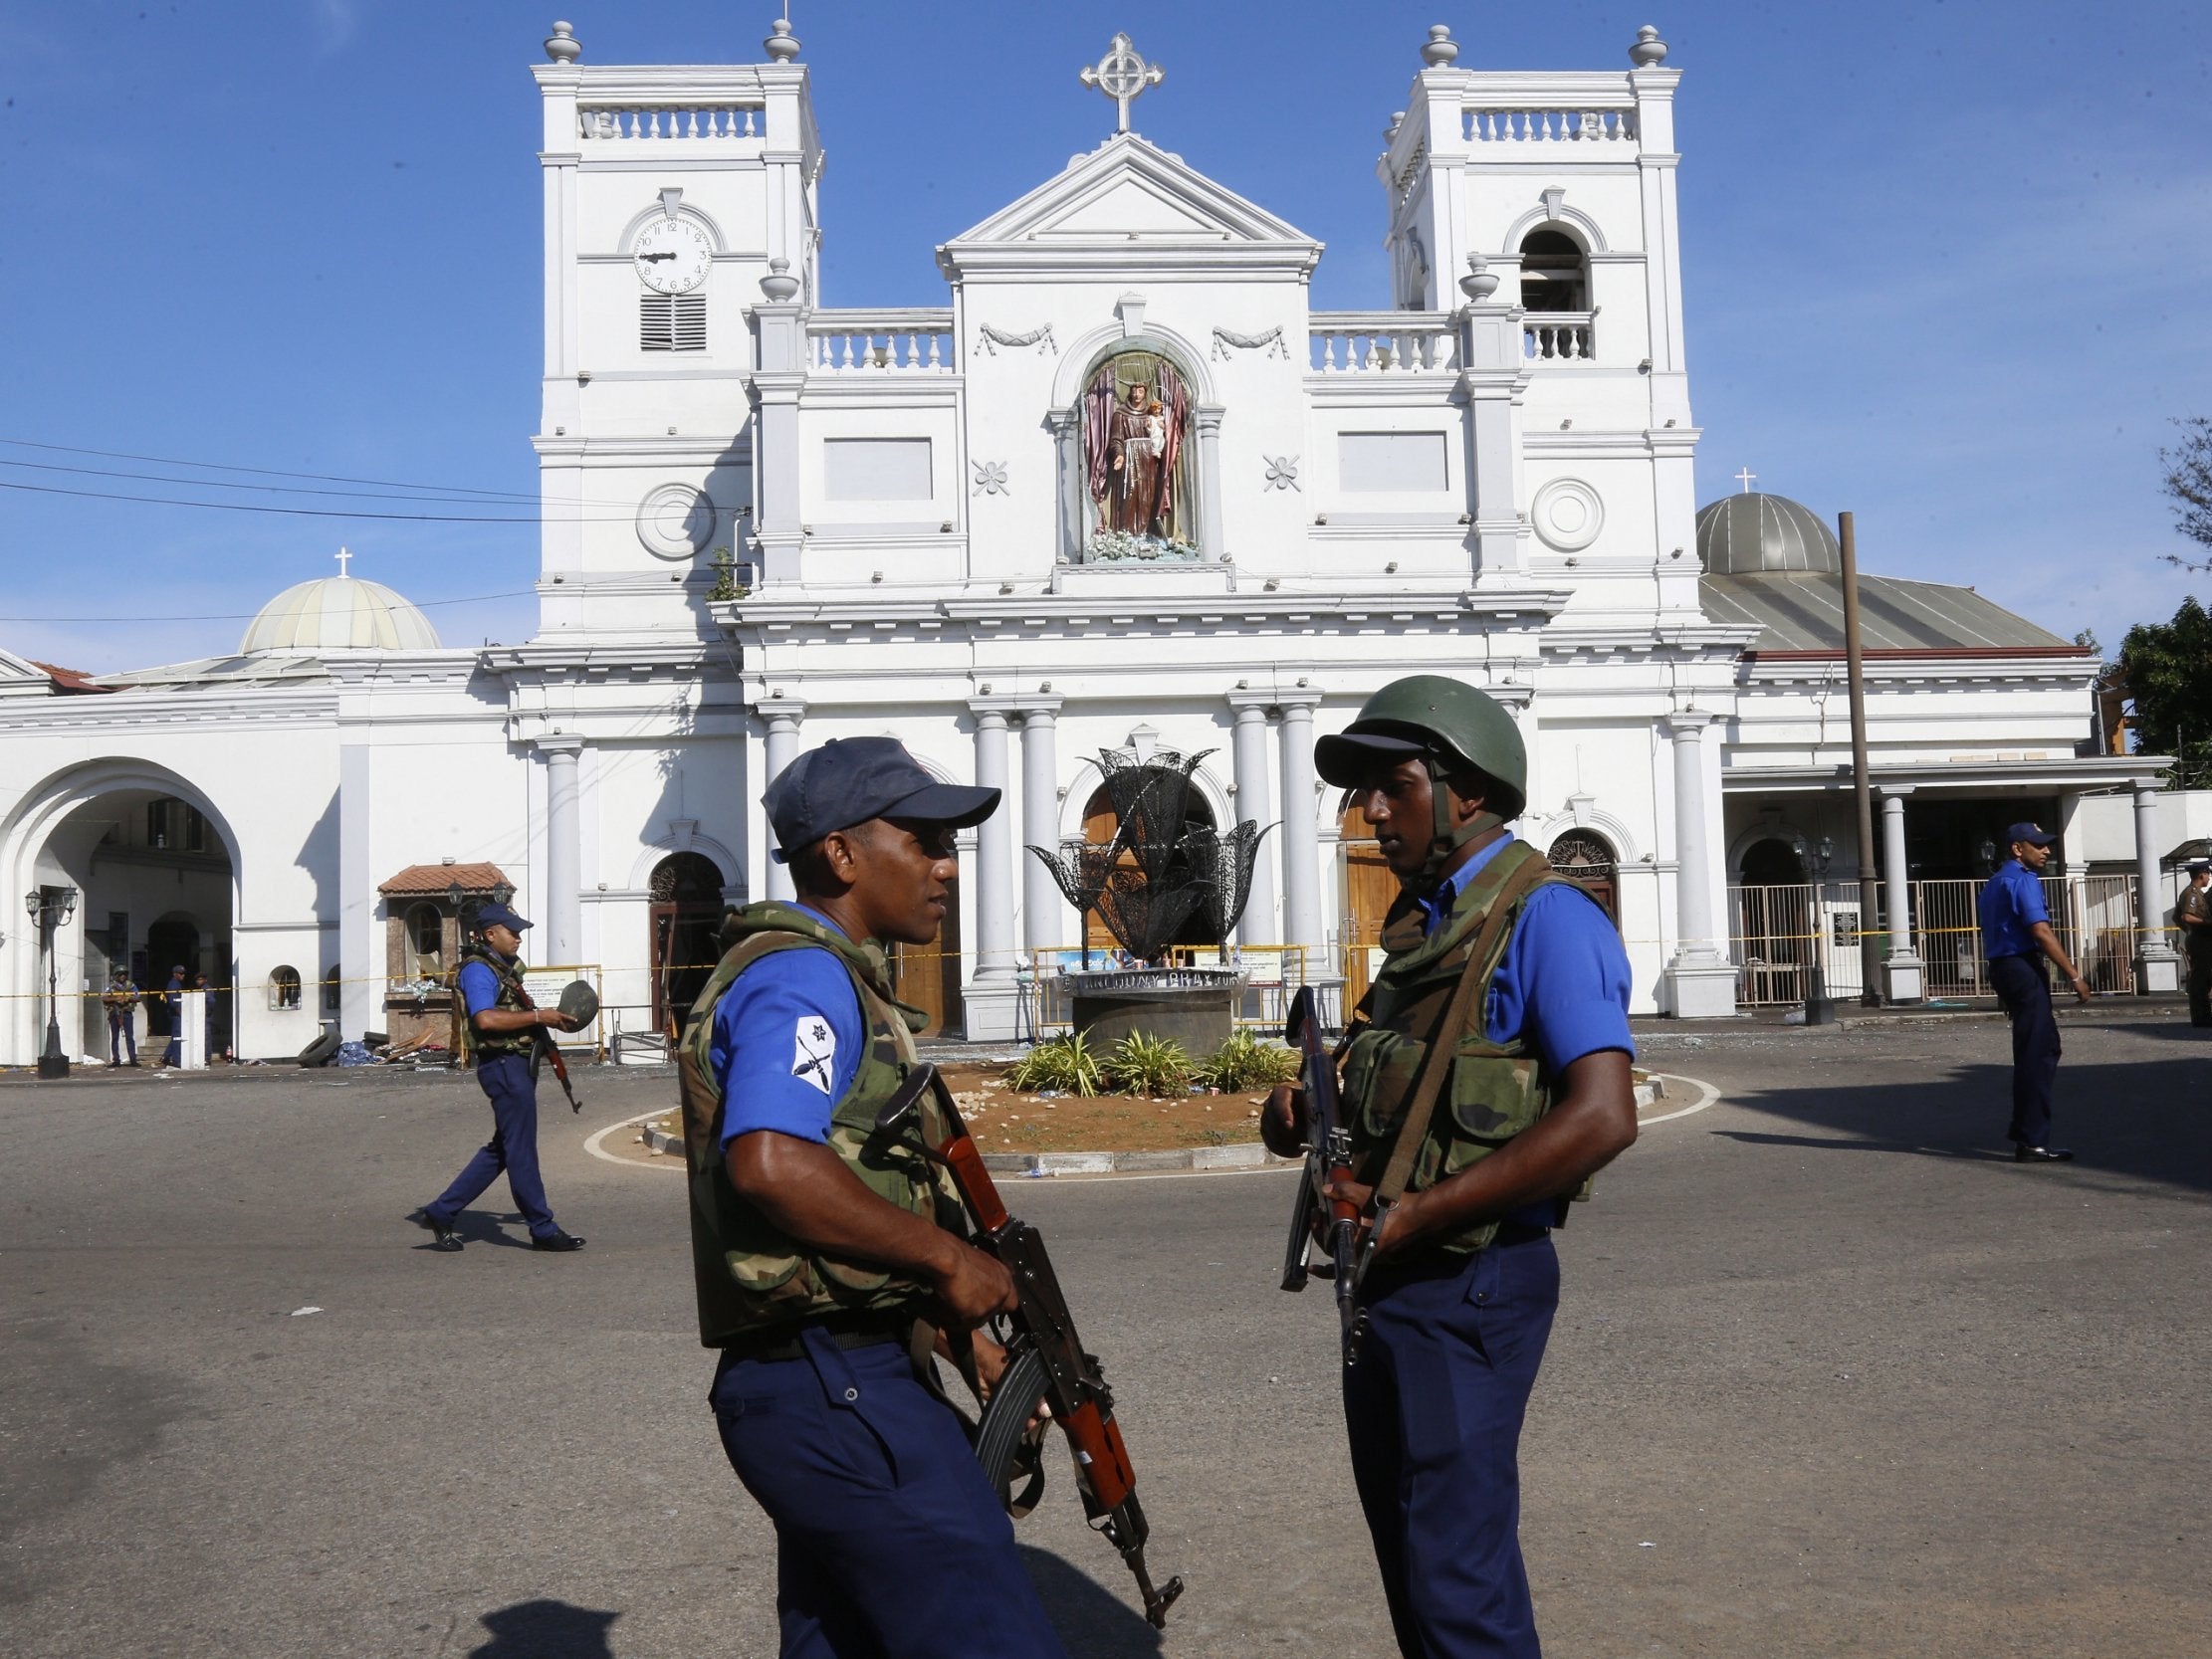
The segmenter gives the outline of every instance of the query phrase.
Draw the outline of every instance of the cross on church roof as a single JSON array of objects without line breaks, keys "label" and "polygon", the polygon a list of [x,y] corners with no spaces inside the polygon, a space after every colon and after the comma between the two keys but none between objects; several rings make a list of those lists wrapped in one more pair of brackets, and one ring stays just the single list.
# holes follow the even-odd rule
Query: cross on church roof
[{"label": "cross on church roof", "polygon": [[349,576],[347,564],[352,556],[347,548],[341,546],[340,550],[334,557],[340,566],[339,573],[341,577]]},{"label": "cross on church roof", "polygon": [[1759,476],[1745,469],[1734,475],[1741,486],[1742,493],[1750,494],[1750,485]]},{"label": "cross on church roof", "polygon": [[1117,102],[1119,117],[1118,132],[1130,131],[1129,109],[1131,102],[1149,87],[1161,84],[1166,73],[1162,67],[1148,63],[1135,51],[1132,41],[1125,33],[1116,33],[1106,54],[1097,65],[1084,67],[1079,74],[1079,81]]}]

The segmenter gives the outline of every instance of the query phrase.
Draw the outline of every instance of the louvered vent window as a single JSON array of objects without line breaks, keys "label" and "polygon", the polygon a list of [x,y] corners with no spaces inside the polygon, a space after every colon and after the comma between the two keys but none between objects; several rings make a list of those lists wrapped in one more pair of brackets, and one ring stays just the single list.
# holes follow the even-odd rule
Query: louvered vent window
[{"label": "louvered vent window", "polygon": [[704,294],[669,295],[641,295],[641,348],[648,351],[697,351],[706,349],[706,314]]}]

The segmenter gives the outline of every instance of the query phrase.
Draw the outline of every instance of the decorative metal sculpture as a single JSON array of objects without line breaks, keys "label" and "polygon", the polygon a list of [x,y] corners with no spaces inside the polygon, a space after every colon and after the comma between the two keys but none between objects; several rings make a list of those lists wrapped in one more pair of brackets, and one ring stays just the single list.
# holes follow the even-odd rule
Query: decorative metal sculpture
[{"label": "decorative metal sculpture", "polygon": [[1145,758],[1132,750],[1101,750],[1099,760],[1116,828],[1107,842],[1059,852],[1032,844],[1027,850],[1042,861],[1071,905],[1084,914],[1095,913],[1131,956],[1147,964],[1157,962],[1194,915],[1204,910],[1211,927],[1225,940],[1244,907],[1264,827],[1247,819],[1223,835],[1207,825],[1190,823],[1191,773],[1212,749],[1188,756],[1162,749]]}]

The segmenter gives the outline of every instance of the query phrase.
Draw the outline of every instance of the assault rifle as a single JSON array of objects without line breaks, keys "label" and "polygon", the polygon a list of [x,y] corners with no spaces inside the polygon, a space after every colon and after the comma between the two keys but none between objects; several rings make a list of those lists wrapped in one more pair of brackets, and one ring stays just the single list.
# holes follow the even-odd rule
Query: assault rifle
[{"label": "assault rifle", "polygon": [[[581,1105],[571,1085],[568,1070],[549,1027],[535,1024],[531,1029],[535,1047],[533,1071],[535,1075],[538,1060],[549,1061],[557,1081],[573,1112],[580,1115]],[[536,1012],[536,1002],[521,985],[517,983],[515,992],[522,1010]]]},{"label": "assault rifle", "polygon": [[[1087,1521],[1116,1547],[1136,1579],[1150,1624],[1164,1629],[1168,1609],[1185,1588],[1179,1575],[1155,1589],[1144,1558],[1149,1527],[1134,1490],[1135,1477],[1100,1363],[1081,1344],[1043,1243],[1035,1227],[1009,1214],[941,1076],[930,1062],[917,1065],[879,1116],[878,1131],[895,1131],[928,1090],[935,1093],[949,1131],[940,1145],[922,1144],[926,1155],[947,1169],[977,1229],[973,1243],[1009,1269],[1019,1300],[1015,1313],[994,1320],[995,1333],[1006,1348],[1007,1362],[977,1427],[977,1450],[993,1485],[1013,1515],[1026,1515],[1043,1483],[1036,1459],[1045,1423],[1030,1427],[1041,1399],[1067,1438]],[[1029,1477],[1020,1497],[1008,1496],[1016,1473]]]},{"label": "assault rifle", "polygon": [[[1359,1215],[1356,1205],[1326,1196],[1331,1181],[1351,1178],[1350,1130],[1343,1124],[1334,1056],[1322,1038],[1314,989],[1301,987],[1291,1006],[1284,1039],[1299,1051],[1308,1125],[1305,1168],[1294,1198],[1281,1290],[1302,1292],[1310,1275],[1333,1280],[1348,1361],[1354,1352],[1355,1293],[1358,1277],[1354,1251]],[[1319,1234],[1328,1260],[1309,1266],[1309,1255]]]}]

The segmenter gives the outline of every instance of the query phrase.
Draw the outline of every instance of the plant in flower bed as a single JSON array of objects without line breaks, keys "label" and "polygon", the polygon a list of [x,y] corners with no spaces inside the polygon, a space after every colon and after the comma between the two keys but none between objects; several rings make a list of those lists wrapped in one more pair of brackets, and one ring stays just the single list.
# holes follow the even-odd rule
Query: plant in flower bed
[{"label": "plant in flower bed", "polygon": [[1193,1060],[1180,1042],[1172,1038],[1157,1038],[1135,1031],[1116,1044],[1110,1052],[1104,1068],[1108,1081],[1121,1092],[1158,1098],[1188,1094],[1194,1076]]},{"label": "plant in flower bed", "polygon": [[1011,1089],[1028,1095],[1048,1091],[1077,1096],[1095,1096],[1104,1092],[1107,1083],[1098,1057],[1080,1032],[1072,1032],[1038,1044],[1006,1073],[1005,1082]]},{"label": "plant in flower bed", "polygon": [[1261,1039],[1250,1029],[1238,1029],[1216,1053],[1197,1063],[1193,1071],[1193,1081],[1224,1093],[1265,1090],[1296,1081],[1300,1064],[1297,1052],[1283,1045]]}]

